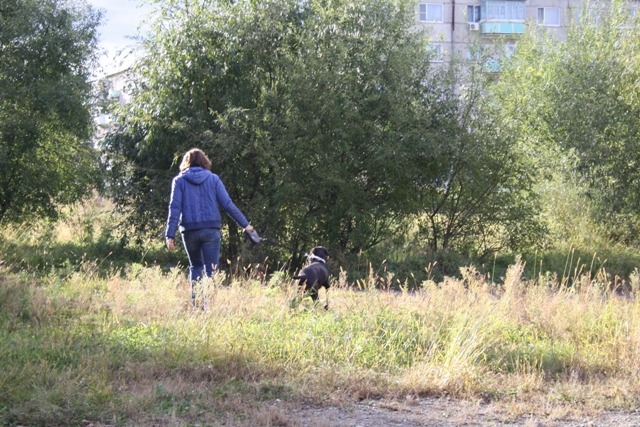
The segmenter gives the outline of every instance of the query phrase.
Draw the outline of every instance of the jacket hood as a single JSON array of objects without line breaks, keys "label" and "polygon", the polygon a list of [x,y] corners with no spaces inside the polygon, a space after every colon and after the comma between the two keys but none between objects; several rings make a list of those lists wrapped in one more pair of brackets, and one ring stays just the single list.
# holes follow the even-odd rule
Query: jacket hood
[{"label": "jacket hood", "polygon": [[199,185],[206,181],[210,177],[212,173],[208,170],[200,167],[191,167],[184,171],[182,175],[191,183],[194,184]]}]

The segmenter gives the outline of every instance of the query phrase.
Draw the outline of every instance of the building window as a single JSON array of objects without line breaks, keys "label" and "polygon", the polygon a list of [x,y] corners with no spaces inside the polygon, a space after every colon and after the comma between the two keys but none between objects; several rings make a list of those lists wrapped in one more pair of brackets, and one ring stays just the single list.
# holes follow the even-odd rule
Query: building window
[{"label": "building window", "polygon": [[443,48],[442,44],[437,43],[433,43],[428,46],[428,49],[430,53],[430,62],[442,62],[444,59],[443,52]]},{"label": "building window", "polygon": [[471,23],[476,22],[480,22],[481,18],[481,7],[479,6],[468,5],[467,8],[467,22]]},{"label": "building window", "polygon": [[525,21],[526,1],[509,1],[501,0],[495,1],[491,0],[483,1],[485,13],[483,19],[487,20],[506,21]]},{"label": "building window", "polygon": [[443,22],[443,4],[433,3],[420,3],[419,6],[419,22]]},{"label": "building window", "polygon": [[573,23],[578,23],[578,24],[582,22],[582,16],[584,12],[583,8],[582,7],[578,7],[570,6],[569,9],[567,16],[570,17]]},{"label": "building window", "polygon": [[537,10],[537,18],[538,24],[549,26],[560,26],[560,8],[556,7],[539,7]]},{"label": "building window", "polygon": [[592,6],[588,8],[579,7],[575,7],[571,8],[571,15],[573,22],[580,24],[581,23],[591,23],[597,25],[599,25],[605,10],[601,7]]},{"label": "building window", "polygon": [[504,57],[509,58],[513,56],[516,52],[516,44],[512,42],[509,42],[504,45]]}]

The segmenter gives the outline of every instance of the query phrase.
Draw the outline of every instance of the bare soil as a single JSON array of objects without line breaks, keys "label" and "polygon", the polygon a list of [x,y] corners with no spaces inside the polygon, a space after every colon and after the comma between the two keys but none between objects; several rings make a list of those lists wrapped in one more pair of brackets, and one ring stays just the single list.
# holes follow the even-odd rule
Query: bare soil
[{"label": "bare soil", "polygon": [[426,426],[435,427],[470,426],[484,427],[493,426],[557,427],[623,427],[640,426],[640,411],[610,411],[590,416],[573,417],[556,411],[545,416],[520,416],[516,418],[511,417],[503,410],[491,404],[470,402],[444,398],[421,398],[405,402],[389,401],[365,401],[354,404],[322,406],[305,405],[293,407],[278,400],[270,403],[271,425],[291,427],[410,427]]}]

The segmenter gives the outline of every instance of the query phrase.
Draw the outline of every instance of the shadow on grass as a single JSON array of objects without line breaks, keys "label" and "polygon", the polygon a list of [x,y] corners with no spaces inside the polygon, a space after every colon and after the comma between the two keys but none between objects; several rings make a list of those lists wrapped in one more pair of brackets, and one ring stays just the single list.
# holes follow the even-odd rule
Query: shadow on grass
[{"label": "shadow on grass", "polygon": [[158,265],[165,271],[180,262],[184,262],[185,256],[181,249],[170,253],[161,245],[150,245],[146,247],[125,246],[117,242],[107,241],[99,241],[86,243],[72,242],[63,243],[42,241],[36,244],[28,243],[18,243],[11,241],[4,241],[0,239],[0,264],[14,272],[31,272],[39,274],[47,274],[53,271],[57,271],[63,274],[80,270],[85,263],[93,263],[100,278],[112,275],[114,271],[121,270],[129,264],[134,263],[146,265]]},{"label": "shadow on grass", "polygon": [[0,357],[2,364],[0,375],[0,425],[84,425],[91,423],[110,425],[183,425],[197,421],[204,424],[250,417],[248,413],[264,399],[291,399],[293,391],[287,386],[273,381],[278,375],[238,350],[230,350],[199,340],[197,332],[200,328],[215,328],[215,318],[192,310],[185,311],[181,319],[192,334],[168,320],[144,322],[135,318],[114,320],[106,309],[97,309],[70,316],[64,310],[55,310],[62,302],[55,302],[52,309],[38,296],[37,285],[9,272],[0,269]]}]

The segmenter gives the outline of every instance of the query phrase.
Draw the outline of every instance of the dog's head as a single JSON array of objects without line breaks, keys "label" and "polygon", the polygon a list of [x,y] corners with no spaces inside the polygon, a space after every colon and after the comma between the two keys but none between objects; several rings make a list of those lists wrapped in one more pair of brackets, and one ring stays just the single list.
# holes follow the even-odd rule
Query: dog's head
[{"label": "dog's head", "polygon": [[311,251],[311,255],[310,253],[309,260],[310,262],[319,261],[326,263],[329,257],[329,253],[327,249],[325,247],[321,246],[315,246]]}]

